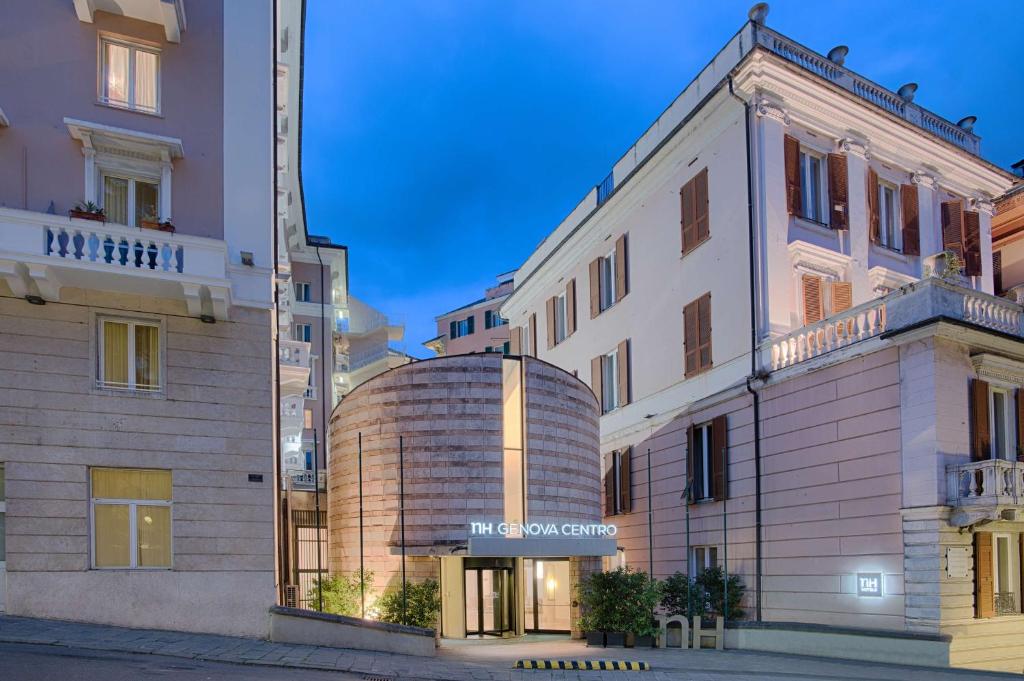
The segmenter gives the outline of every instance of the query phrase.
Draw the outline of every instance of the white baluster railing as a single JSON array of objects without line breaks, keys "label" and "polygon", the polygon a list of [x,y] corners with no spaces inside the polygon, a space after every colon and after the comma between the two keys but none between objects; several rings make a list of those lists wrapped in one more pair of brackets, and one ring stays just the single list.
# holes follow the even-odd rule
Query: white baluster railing
[{"label": "white baluster railing", "polygon": [[770,343],[770,365],[773,371],[810,359],[863,340],[877,336],[886,330],[887,326],[886,304],[884,299],[876,299],[795,331]]},{"label": "white baluster railing", "polygon": [[947,466],[947,504],[954,506],[991,505],[1015,505],[1024,503],[1024,462],[995,459]]}]

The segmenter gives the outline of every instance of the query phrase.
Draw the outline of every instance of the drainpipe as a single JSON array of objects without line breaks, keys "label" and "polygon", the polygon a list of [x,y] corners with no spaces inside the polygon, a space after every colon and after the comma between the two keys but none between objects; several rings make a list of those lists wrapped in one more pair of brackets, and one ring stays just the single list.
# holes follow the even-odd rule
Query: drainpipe
[{"label": "drainpipe", "polygon": [[277,92],[277,66],[278,22],[275,2],[272,20],[273,32],[271,69],[274,86],[272,90],[273,104],[272,116],[273,190],[273,213],[271,223],[273,238],[273,315],[272,324],[276,332],[272,338],[273,394],[275,412],[272,416],[275,440],[272,446],[273,458],[274,513],[278,544],[276,548],[277,560],[277,596],[279,605],[285,604],[284,589],[288,573],[285,549],[286,516],[282,522],[283,502],[281,491],[281,466],[280,381],[279,350],[280,330],[278,326],[280,301],[278,288],[279,266],[279,242],[277,225],[278,217],[278,175],[276,171],[278,161],[277,128],[277,113],[278,109]]},{"label": "drainpipe", "polygon": [[751,345],[751,371],[746,380],[746,388],[752,398],[755,477],[755,558],[756,621],[762,621],[763,544],[761,443],[760,424],[760,401],[758,392],[752,387],[752,380],[765,378],[758,365],[759,348],[757,322],[756,266],[757,260],[755,236],[756,232],[752,194],[752,172],[750,127],[751,123],[751,111],[750,104],[735,94],[733,87],[733,80],[731,74],[728,79],[729,93],[744,105],[745,142],[747,177],[748,230],[749,252],[750,341]]}]

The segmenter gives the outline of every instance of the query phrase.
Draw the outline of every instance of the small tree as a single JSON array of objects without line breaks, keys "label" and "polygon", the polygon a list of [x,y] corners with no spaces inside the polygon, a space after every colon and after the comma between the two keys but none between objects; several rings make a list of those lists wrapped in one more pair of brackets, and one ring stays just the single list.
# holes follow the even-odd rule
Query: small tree
[{"label": "small tree", "polygon": [[[373,578],[373,571],[357,571],[347,575],[339,574],[328,576],[322,580],[323,612],[354,617],[361,617],[363,613],[360,604],[361,593],[369,594]],[[319,603],[321,580],[314,580],[313,586],[309,590],[305,596],[313,609],[318,609]]]},{"label": "small tree", "polygon": [[687,575],[678,571],[664,581],[662,589],[661,607],[670,615],[680,615],[689,619],[695,616],[703,616],[705,612],[705,606],[706,596],[701,588],[694,583]]},{"label": "small tree", "polygon": [[[722,615],[734,619],[742,618],[744,614],[741,604],[742,598],[745,591],[745,585],[741,577],[737,575],[729,575],[727,589],[724,583],[725,577],[721,567],[715,566],[702,571],[695,580],[695,585],[704,593],[707,610],[716,615]],[[728,611],[724,608],[726,590],[728,594]]]},{"label": "small tree", "polygon": [[581,581],[578,590],[581,607],[580,627],[585,631],[621,632],[642,635],[653,634],[656,630],[652,623],[654,610],[661,597],[661,584],[644,573],[621,567],[613,571],[594,573]]},{"label": "small tree", "polygon": [[407,583],[405,589],[405,613],[403,618],[403,596],[401,587],[389,590],[377,601],[376,606],[383,621],[427,628],[436,628],[441,606],[438,581],[431,579],[418,583]]}]

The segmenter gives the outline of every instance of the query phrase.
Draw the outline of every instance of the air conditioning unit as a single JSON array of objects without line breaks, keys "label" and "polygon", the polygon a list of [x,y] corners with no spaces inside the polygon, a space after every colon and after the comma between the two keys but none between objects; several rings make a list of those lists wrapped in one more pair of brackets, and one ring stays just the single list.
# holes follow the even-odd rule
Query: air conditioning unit
[{"label": "air conditioning unit", "polygon": [[298,585],[287,584],[285,587],[285,601],[284,603],[285,607],[294,608],[298,608],[299,596]]}]

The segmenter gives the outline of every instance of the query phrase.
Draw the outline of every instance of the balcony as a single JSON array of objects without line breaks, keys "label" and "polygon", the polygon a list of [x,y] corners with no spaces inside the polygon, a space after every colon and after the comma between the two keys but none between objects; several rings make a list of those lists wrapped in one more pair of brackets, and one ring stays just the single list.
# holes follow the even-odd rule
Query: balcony
[{"label": "balcony", "polygon": [[309,383],[310,367],[310,343],[299,341],[281,339],[279,343],[279,361],[281,385],[281,392],[285,395],[301,395],[306,389]]},{"label": "balcony", "polygon": [[304,470],[300,471],[289,471],[287,474],[289,488],[296,491],[314,491],[314,480],[318,481],[318,485],[321,490],[326,490],[326,471],[318,471],[318,475],[314,476],[313,470]]},{"label": "balcony", "polygon": [[0,231],[4,236],[0,246],[0,272],[16,296],[37,295],[48,301],[58,301],[63,287],[105,290],[184,300],[191,316],[211,315],[217,319],[227,319],[231,285],[227,275],[227,245],[223,240],[197,237],[95,221],[0,207]]},{"label": "balcony", "polygon": [[281,397],[280,416],[280,420],[282,435],[283,438],[292,437],[300,437],[304,427],[304,399],[300,394]]},{"label": "balcony", "polygon": [[761,365],[773,371],[783,369],[885,334],[929,321],[944,321],[963,322],[1010,335],[1021,336],[1024,308],[1015,302],[963,287],[932,277],[903,287],[891,293],[766,342],[762,346]]},{"label": "balcony", "polygon": [[168,42],[180,43],[182,33],[186,28],[186,17],[182,0],[74,0],[74,7],[79,20],[91,24],[94,19],[94,12],[100,10],[160,25],[164,28],[165,36]]},{"label": "balcony", "polygon": [[951,523],[957,526],[966,526],[983,519],[1018,519],[1016,512],[1024,503],[1024,462],[994,459],[960,464],[951,464],[946,467],[947,488],[947,505],[954,507]]}]

